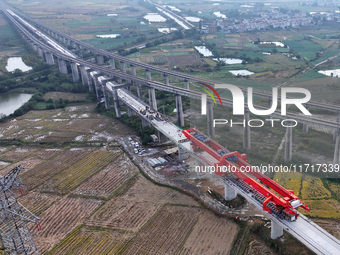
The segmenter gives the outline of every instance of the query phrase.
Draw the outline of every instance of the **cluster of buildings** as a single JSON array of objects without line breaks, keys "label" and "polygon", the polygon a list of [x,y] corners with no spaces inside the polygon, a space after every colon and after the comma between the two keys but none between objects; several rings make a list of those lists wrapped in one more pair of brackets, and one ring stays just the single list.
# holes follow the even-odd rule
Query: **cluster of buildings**
[{"label": "cluster of buildings", "polygon": [[302,13],[287,13],[285,14],[274,10],[270,12],[260,12],[259,17],[248,19],[240,19],[220,18],[217,19],[212,23],[202,27],[201,32],[205,33],[226,32],[246,32],[259,30],[278,29],[297,28],[305,26],[309,26],[314,25],[324,20],[336,20],[340,21],[339,13],[335,12],[330,13],[310,13],[309,15]]}]

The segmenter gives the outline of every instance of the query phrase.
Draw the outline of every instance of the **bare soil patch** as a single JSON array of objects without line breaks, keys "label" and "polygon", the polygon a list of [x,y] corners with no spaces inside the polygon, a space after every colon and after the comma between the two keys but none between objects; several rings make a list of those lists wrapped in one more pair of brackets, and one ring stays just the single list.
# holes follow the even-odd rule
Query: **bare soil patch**
[{"label": "bare soil patch", "polygon": [[238,226],[225,218],[219,217],[208,211],[203,211],[199,216],[198,220],[193,229],[189,237],[185,243],[179,254],[188,254],[186,255],[195,254],[228,254],[231,249],[234,239],[238,232]]},{"label": "bare soil patch", "polygon": [[196,208],[177,206],[164,206],[157,214],[138,234],[136,238],[132,239],[128,246],[124,252],[125,255],[144,254],[175,254],[180,249],[181,245],[196,223],[201,210]]},{"label": "bare soil patch", "polygon": [[[179,204],[196,206],[200,205],[195,200],[188,196],[180,193],[169,188],[161,187],[154,184],[147,180],[143,177],[139,176],[136,181],[132,183],[128,190],[117,197],[109,201],[94,214],[86,224],[122,229],[136,231],[144,224],[166,203]],[[114,214],[109,214],[113,211],[117,212]]]},{"label": "bare soil patch", "polygon": [[202,61],[194,54],[188,54],[186,55],[171,55],[167,56],[168,61],[173,65],[180,66],[186,66],[201,65],[202,63]]}]

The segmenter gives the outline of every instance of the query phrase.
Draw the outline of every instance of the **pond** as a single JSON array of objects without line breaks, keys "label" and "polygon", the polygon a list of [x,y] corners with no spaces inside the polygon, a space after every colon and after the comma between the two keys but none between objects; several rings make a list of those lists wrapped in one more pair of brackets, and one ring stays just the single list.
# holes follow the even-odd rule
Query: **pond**
[{"label": "pond", "polygon": [[158,28],[158,31],[162,33],[166,33],[165,34],[169,33],[173,31],[176,31],[178,29],[176,28]]},{"label": "pond", "polygon": [[148,14],[144,16],[144,19],[148,20],[150,22],[164,22],[167,20],[164,17],[157,13],[148,13]]},{"label": "pond", "polygon": [[0,94],[0,115],[9,115],[19,108],[28,101],[32,96],[32,94],[31,94],[11,92],[9,93]]},{"label": "pond", "polygon": [[226,64],[240,64],[244,61],[242,59],[232,58],[214,58],[213,60],[217,61],[221,61],[225,63]]},{"label": "pond", "polygon": [[12,72],[16,69],[18,69],[24,72],[28,71],[32,69],[32,67],[28,66],[23,62],[21,57],[10,57],[7,62],[6,69],[8,72]]},{"label": "pond", "polygon": [[244,69],[242,70],[232,70],[228,71],[235,75],[248,76],[254,74],[254,73]]},{"label": "pond", "polygon": [[201,54],[205,57],[208,57],[213,56],[213,53],[208,49],[204,46],[195,46],[195,49]]},{"label": "pond", "polygon": [[325,70],[321,71],[323,70],[318,71],[318,73],[325,74],[323,75],[334,77],[340,77],[340,69],[335,69],[333,70]]},{"label": "pond", "polygon": [[260,44],[273,44],[277,47],[284,47],[285,45],[283,43],[279,42],[260,42]]},{"label": "pond", "polygon": [[96,35],[97,38],[115,38],[121,35],[119,34],[108,34],[106,35]]}]

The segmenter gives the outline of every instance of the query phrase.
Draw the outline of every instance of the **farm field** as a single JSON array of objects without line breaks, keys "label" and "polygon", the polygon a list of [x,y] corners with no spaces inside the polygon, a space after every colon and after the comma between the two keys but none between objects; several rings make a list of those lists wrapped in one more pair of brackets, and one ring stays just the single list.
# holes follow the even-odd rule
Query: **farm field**
[{"label": "farm field", "polygon": [[[87,42],[93,46],[108,50],[131,43],[138,43],[137,39],[142,38],[155,38],[161,36],[161,33],[156,30],[159,24],[149,24],[142,17],[151,11],[135,1],[132,3],[115,1],[111,2],[103,1],[90,2],[78,1],[52,1],[39,3],[37,2],[25,2],[14,0],[8,2],[28,14],[33,18],[37,18],[41,22],[58,30],[70,35],[75,38]],[[119,34],[120,36],[116,38],[97,38],[96,35],[105,35],[108,34]],[[166,26],[166,23],[163,23],[159,26]]]},{"label": "farm field", "polygon": [[75,194],[84,195],[98,197],[103,197],[107,198],[119,187],[135,174],[138,171],[124,153],[118,157],[105,168],[86,181],[72,192]]},{"label": "farm field", "polygon": [[54,255],[75,254],[84,255],[93,254],[119,254],[128,241],[134,236],[132,233],[119,231],[110,229],[105,229],[93,227],[83,226],[76,229],[64,240],[54,249],[49,253]]},{"label": "farm field", "polygon": [[[63,109],[44,111],[32,111],[21,117],[0,123],[0,174],[4,174],[20,163],[26,168],[21,177],[26,185],[27,196],[20,197],[19,201],[41,217],[42,232],[37,232],[32,225],[31,229],[41,254],[133,254],[137,253],[160,254],[223,254],[230,251],[238,231],[238,226],[226,218],[219,217],[203,208],[195,200],[172,189],[155,185],[138,173],[138,169],[118,146],[116,140],[135,132],[114,119],[109,119],[95,112],[96,104],[87,104],[86,95],[56,92],[45,94],[44,99],[57,100],[61,99],[84,104]],[[311,66],[339,52],[332,44],[334,40],[324,39],[325,35],[316,31],[307,29],[295,31],[276,31],[250,34],[230,35],[218,34],[195,40],[180,40],[145,49],[130,56],[137,60],[237,85],[254,87],[260,90],[267,90],[292,78],[307,66]],[[68,2],[55,0],[40,3],[32,1],[8,0],[43,23],[100,48],[109,50],[116,46],[128,47],[139,39],[143,40],[158,37],[157,27],[165,25],[141,24],[144,13],[151,11],[137,4],[132,7],[135,1],[109,3],[102,0],[94,3],[77,0]],[[339,219],[339,185],[317,178],[297,176],[288,179],[284,176],[275,176],[286,188],[294,190],[313,210],[306,215],[316,218]],[[339,93],[337,81],[333,78],[322,78],[314,70],[293,81],[312,90],[312,94],[325,101],[339,103]],[[220,66],[211,58],[203,58],[192,47],[202,43],[212,46],[216,44],[221,50],[217,52],[221,57],[230,56],[252,59],[241,64]],[[287,43],[287,48],[263,47],[251,43],[258,39],[264,41],[275,40]],[[228,71],[243,68],[256,73],[249,77],[234,76]],[[268,150],[275,151],[278,136],[282,136],[280,130],[269,138]],[[122,37],[115,39],[98,39],[95,34],[119,33]],[[0,27],[5,32],[0,36],[12,37],[11,32],[6,23],[0,20]],[[250,241],[254,245],[244,254],[251,254],[257,251],[256,246],[267,245]],[[253,135],[254,148],[263,142],[258,134]],[[211,17],[212,4],[204,4],[210,7],[201,16]],[[236,136],[227,142],[241,146],[241,141]],[[153,74],[153,78],[163,81],[162,74]],[[177,80],[171,78],[170,82],[176,86],[181,85]],[[263,153],[258,161],[265,160],[267,154]],[[323,67],[335,66],[334,61]],[[325,220],[330,225],[337,221]],[[294,59],[291,51],[300,58]],[[107,16],[110,12],[119,16]],[[333,35],[334,31],[329,29],[328,34]],[[327,46],[330,50],[322,53]],[[237,132],[230,132],[229,137]],[[323,154],[330,154],[324,149]],[[265,250],[260,249],[259,254]],[[266,55],[261,52],[271,53]]]},{"label": "farm field", "polygon": [[119,150],[113,151],[108,151],[94,151],[86,155],[83,154],[81,159],[67,168],[60,172],[54,177],[45,183],[42,187],[43,190],[47,190],[50,192],[64,193],[65,194],[72,190],[80,184],[92,176],[106,166],[116,158],[120,151]]},{"label": "farm field", "polygon": [[[7,127],[14,124],[17,133],[22,128],[30,126],[30,136],[40,135],[44,128],[38,128],[50,119],[63,119],[65,124],[72,121],[71,125],[53,127],[50,132],[60,132],[61,136],[71,131],[76,132],[78,136],[84,137],[84,141],[69,140],[69,138],[57,141],[49,140],[48,144],[39,142],[31,143],[24,139],[21,144],[12,145],[7,143],[0,148],[1,175],[21,163],[26,170],[20,175],[24,183],[26,195],[22,197],[18,196],[18,201],[39,217],[42,231],[37,231],[36,226],[31,224],[29,226],[36,244],[41,254],[66,254],[74,252],[78,254],[116,254],[120,252],[134,254],[135,249],[169,253],[178,252],[184,247],[183,254],[193,249],[199,240],[198,232],[210,237],[203,243],[214,245],[228,235],[228,241],[223,243],[224,249],[229,251],[238,230],[237,225],[226,218],[220,218],[203,208],[192,198],[172,189],[155,185],[140,174],[137,168],[117,145],[114,140],[135,133],[118,121],[94,113],[94,108],[90,105],[80,105],[56,110],[32,111],[21,117],[0,124],[0,128],[6,135]],[[89,135],[89,129],[93,128],[93,124],[87,120],[91,118],[98,119],[96,131]],[[151,234],[151,239],[144,248],[142,244]],[[204,220],[208,220],[212,228],[205,228]],[[83,126],[78,130],[73,122]],[[193,236],[187,241],[192,232]],[[157,233],[164,233],[161,237]],[[213,232],[216,227],[219,231]],[[0,143],[5,141],[0,138]]]},{"label": "farm field", "polygon": [[168,253],[173,254],[178,251],[185,238],[191,231],[196,222],[200,212],[200,210],[196,208],[192,208],[176,206],[164,206],[157,214],[137,235],[134,239],[132,239],[128,246],[124,251],[124,254],[130,255],[141,253],[149,253],[151,250],[151,254],[161,254]]},{"label": "farm field", "polygon": [[[197,202],[190,198],[172,190],[160,187],[155,185],[151,185],[148,181],[140,176],[137,176],[129,185],[128,190],[123,190],[115,197],[106,203],[90,217],[88,224],[95,226],[110,227],[112,228],[136,231],[145,224],[148,219],[154,214],[166,203],[189,205],[198,206]],[[115,214],[107,213],[110,211],[115,211]]]},{"label": "farm field", "polygon": [[76,227],[82,223],[83,219],[89,215],[93,210],[99,206],[101,202],[100,200],[88,199],[66,197],[55,203],[44,212],[40,215],[42,230],[38,232],[35,226],[32,226],[30,230],[32,234],[35,238],[35,242],[39,251],[43,254],[45,253],[60,241],[64,237]]},{"label": "farm field", "polygon": [[[308,176],[304,176],[300,173],[286,173],[288,174],[276,173],[273,179],[288,190],[293,190],[295,195],[299,196],[305,204],[306,203],[311,209],[310,213],[302,209],[301,212],[306,215],[318,218],[324,218],[339,219],[340,215],[340,204],[339,197],[337,196],[340,186],[338,183],[327,181],[325,183],[319,178],[312,177]],[[332,192],[337,195],[334,199],[332,196]]]}]

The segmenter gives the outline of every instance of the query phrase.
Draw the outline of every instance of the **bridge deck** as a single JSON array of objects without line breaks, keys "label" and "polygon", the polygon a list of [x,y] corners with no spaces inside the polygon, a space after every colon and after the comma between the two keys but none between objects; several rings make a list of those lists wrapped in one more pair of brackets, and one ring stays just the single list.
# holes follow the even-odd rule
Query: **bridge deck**
[{"label": "bridge deck", "polygon": [[[286,231],[290,233],[312,250],[318,254],[338,254],[340,250],[340,242],[334,237],[327,233],[327,232],[303,215],[295,222],[291,222],[279,219],[273,215],[263,212],[265,214],[272,220],[283,226]],[[140,110],[143,106],[145,109],[146,104],[133,95],[125,89],[119,88],[117,91],[119,99],[125,103],[143,118],[147,120],[158,130],[171,140],[190,153],[201,162],[204,162],[204,157],[198,157],[198,155],[191,150],[190,142],[179,143],[184,138],[181,132],[178,132],[179,128],[175,125],[169,122],[156,120],[150,120],[140,113]],[[263,206],[241,188],[230,180],[224,178],[223,181],[234,187],[236,191],[261,210]],[[50,44],[53,45],[54,49],[60,51],[61,56],[65,55],[64,49],[54,41]],[[79,59],[77,60],[67,54],[72,59],[86,66],[86,65],[90,67],[94,66],[93,64]],[[183,74],[173,73],[169,72],[175,76],[178,75],[187,79],[187,76]],[[144,63],[136,63],[142,66]],[[49,37],[44,35],[45,39]],[[195,77],[189,77],[195,80]],[[209,161],[208,165],[212,165]],[[115,56],[119,59],[120,56]],[[36,41],[38,43],[42,43],[37,41]]]}]

